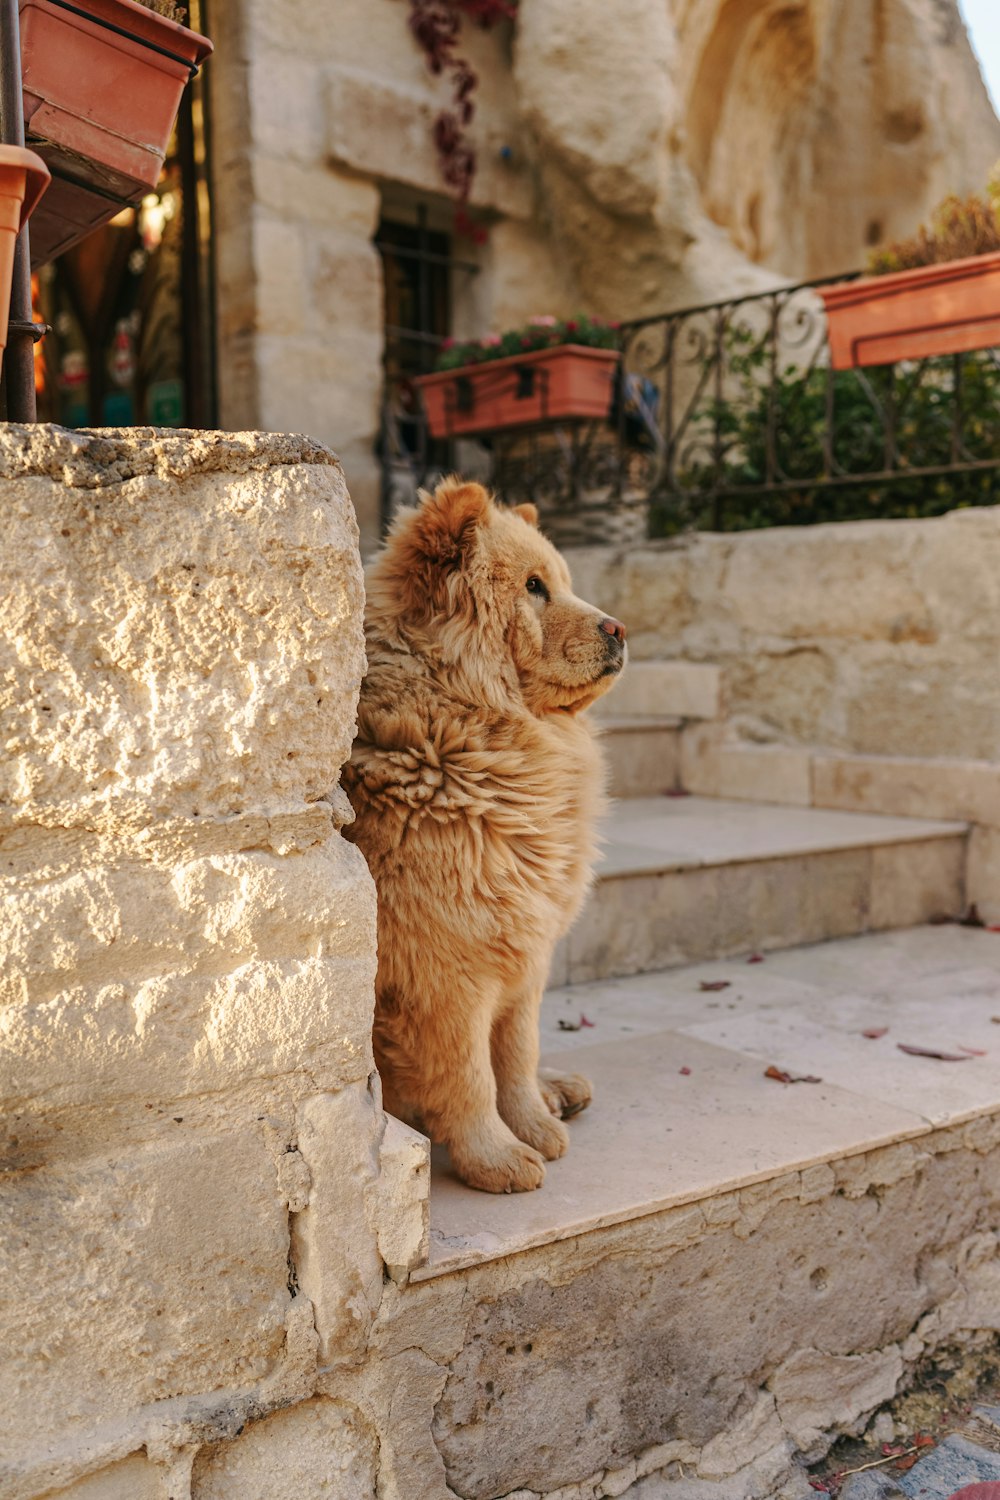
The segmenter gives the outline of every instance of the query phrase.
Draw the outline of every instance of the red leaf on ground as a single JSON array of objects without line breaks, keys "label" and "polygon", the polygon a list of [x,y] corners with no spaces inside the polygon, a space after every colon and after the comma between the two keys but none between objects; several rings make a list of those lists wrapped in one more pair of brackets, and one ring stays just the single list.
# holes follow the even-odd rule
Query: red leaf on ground
[{"label": "red leaf on ground", "polygon": [[884,1443],[881,1448],[881,1452],[883,1456],[894,1456],[903,1455],[904,1449],[902,1444]]},{"label": "red leaf on ground", "polygon": [[815,1478],[810,1478],[808,1482],[810,1487],[814,1490],[819,1492],[828,1493],[828,1486],[826,1482]]},{"label": "red leaf on ground", "polygon": [[690,1067],[686,1066],[682,1066],[679,1070],[680,1075],[685,1076],[691,1076],[691,1071]]},{"label": "red leaf on ground", "polygon": [[579,1025],[584,1028],[594,1028],[597,1023],[592,1022],[581,1013]]},{"label": "red leaf on ground", "polygon": [[959,1050],[963,1053],[967,1054],[971,1057],[982,1057],[988,1055],[986,1050],[973,1048],[958,1044]]},{"label": "red leaf on ground", "polygon": [[715,980],[709,981],[703,980],[699,982],[699,990],[702,992],[715,992],[723,990],[731,986],[731,981],[723,980]]},{"label": "red leaf on ground", "polygon": [[749,964],[755,964],[764,962],[764,955],[760,953],[753,953],[748,957],[747,962]]},{"label": "red leaf on ground", "polygon": [[764,1077],[784,1084],[799,1083],[819,1083],[823,1080],[813,1075],[797,1075],[778,1068],[774,1065],[770,1065],[764,1072]]},{"label": "red leaf on ground", "polygon": [[665,792],[664,795],[671,798],[684,798],[692,795],[689,791],[682,789],[670,789]]},{"label": "red leaf on ground", "polygon": [[882,1027],[876,1027],[863,1030],[862,1036],[868,1039],[879,1039],[885,1036],[889,1029],[886,1025]]},{"label": "red leaf on ground", "polygon": [[1000,932],[1000,924],[987,924],[986,928],[985,930],[992,933],[996,933]]},{"label": "red leaf on ground", "polygon": [[935,1446],[935,1440],[931,1435],[917,1433],[913,1440],[915,1445],[919,1447],[931,1447]]},{"label": "red leaf on ground", "polygon": [[902,1043],[896,1043],[898,1049],[910,1055],[925,1057],[945,1061],[958,1061],[969,1060],[969,1053],[947,1053],[941,1050],[910,1045]]},{"label": "red leaf on ground", "polygon": [[910,1454],[910,1455],[900,1458],[895,1465],[897,1472],[902,1472],[911,1469],[917,1462],[919,1454]]}]

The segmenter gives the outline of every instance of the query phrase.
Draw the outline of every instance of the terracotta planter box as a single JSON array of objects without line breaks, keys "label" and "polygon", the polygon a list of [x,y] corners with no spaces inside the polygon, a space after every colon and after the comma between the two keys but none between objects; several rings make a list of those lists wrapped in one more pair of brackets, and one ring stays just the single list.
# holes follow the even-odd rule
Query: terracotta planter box
[{"label": "terracotta planter box", "polygon": [[826,308],[832,367],[836,369],[887,364],[902,360],[970,351],[1000,344],[1000,252],[819,289]]},{"label": "terracotta planter box", "polygon": [[48,169],[36,154],[23,148],[0,144],[0,355],[6,347],[15,246],[20,231],[39,203],[50,181]]},{"label": "terracotta planter box", "polygon": [[561,419],[597,419],[607,416],[612,402],[618,351],[574,345],[563,345],[420,377],[418,381],[431,434],[436,437],[471,435]]},{"label": "terracotta planter box", "polygon": [[42,156],[53,175],[53,185],[31,227],[32,265],[45,263],[117,213],[123,204],[137,202],[157,184],[183,89],[213,45],[205,37],[128,0],[19,0],[25,133],[28,144]]}]

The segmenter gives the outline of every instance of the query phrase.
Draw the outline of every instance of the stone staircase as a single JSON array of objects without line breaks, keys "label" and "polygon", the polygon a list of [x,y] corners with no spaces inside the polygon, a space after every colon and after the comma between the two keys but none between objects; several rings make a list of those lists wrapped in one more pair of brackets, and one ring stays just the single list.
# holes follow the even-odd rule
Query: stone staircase
[{"label": "stone staircase", "polygon": [[[542,1019],[544,1063],[591,1077],[595,1103],[571,1125],[572,1146],[537,1193],[498,1198],[469,1191],[452,1176],[445,1153],[433,1153],[429,1253],[399,1292],[399,1319],[450,1330],[434,1415],[435,1442],[450,1492],[472,1500],[593,1500],[606,1496],[719,1500],[808,1493],[804,1466],[893,1395],[923,1351],[980,1327],[1000,1328],[1000,1029],[1000,933],[958,925],[965,907],[969,832],[966,818],[921,818],[805,805],[802,752],[723,745],[714,726],[719,688],[714,668],[653,662],[631,668],[604,727],[617,800],[606,818],[606,847],[590,902],[557,957]],[[725,758],[728,796],[689,795],[711,761],[717,784]]]}]

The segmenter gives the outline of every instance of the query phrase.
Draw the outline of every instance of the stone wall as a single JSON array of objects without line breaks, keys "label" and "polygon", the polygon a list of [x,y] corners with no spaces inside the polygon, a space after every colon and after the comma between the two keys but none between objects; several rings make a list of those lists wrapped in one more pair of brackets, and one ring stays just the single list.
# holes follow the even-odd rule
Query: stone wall
[{"label": "stone wall", "polygon": [[586,548],[569,554],[577,590],[627,622],[633,658],[676,657],[719,664],[722,670],[723,712],[737,737],[760,742],[827,747],[859,754],[1000,761],[1000,509],[958,510],[938,519],[848,523],[725,534],[702,534],[625,550]]},{"label": "stone wall", "polygon": [[[619,0],[612,16],[603,0],[521,0],[517,30],[464,28],[462,44],[478,76],[474,210],[490,229],[484,246],[457,239],[454,250],[480,272],[454,277],[453,332],[474,337],[542,313],[636,317],[776,283],[854,269],[875,241],[908,232],[945,193],[980,187],[1000,150],[1000,130],[968,44],[956,0],[794,0]],[[431,138],[432,120],[448,99],[445,81],[431,77],[409,31],[403,0],[342,0],[327,8],[304,0],[230,0],[213,8],[212,119],[222,421],[225,425],[307,430],[338,447],[368,545],[378,531],[379,474],[376,450],[382,386],[383,318],[381,266],[372,242],[382,212],[405,220],[422,200],[438,228],[449,229],[454,210],[442,183]]]},{"label": "stone wall", "polygon": [[[75,1500],[175,1500],[188,1495],[194,1454],[316,1391],[317,1373],[356,1361],[381,1292],[385,1262],[398,1271],[421,1249],[427,1165],[418,1138],[384,1118],[370,1046],[375,960],[375,892],[360,853],[337,832],[350,811],[336,781],[350,746],[364,657],[357,529],[338,460],[311,440],[247,434],[79,433],[7,426],[0,435],[4,525],[0,546],[0,703],[6,741],[0,790],[3,1173],[0,1183],[0,1314],[3,1384],[0,1491],[9,1500],[59,1493]],[[355,1410],[342,1406],[324,1416],[329,1462],[369,1473],[373,1434]],[[200,1461],[200,1495],[248,1493],[225,1474],[224,1458]],[[344,1479],[343,1497],[370,1493]],[[312,1431],[308,1405],[293,1420]]]}]

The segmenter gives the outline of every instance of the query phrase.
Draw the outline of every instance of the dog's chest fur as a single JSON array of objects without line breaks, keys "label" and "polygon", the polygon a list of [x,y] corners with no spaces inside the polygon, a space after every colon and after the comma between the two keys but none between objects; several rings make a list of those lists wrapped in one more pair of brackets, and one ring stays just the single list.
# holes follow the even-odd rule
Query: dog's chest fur
[{"label": "dog's chest fur", "polygon": [[[418,680],[401,678],[391,662],[381,663],[376,653],[362,692],[358,736],[344,780],[357,817],[347,834],[366,854],[387,918],[447,926],[451,942],[463,937],[510,952],[553,941],[571,924],[588,886],[595,852],[594,827],[602,802],[604,762],[587,717],[559,713],[537,718],[526,711],[464,706]],[[422,886],[415,888],[412,870],[422,871]]]}]

